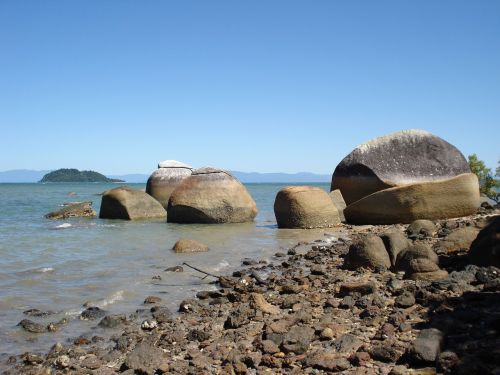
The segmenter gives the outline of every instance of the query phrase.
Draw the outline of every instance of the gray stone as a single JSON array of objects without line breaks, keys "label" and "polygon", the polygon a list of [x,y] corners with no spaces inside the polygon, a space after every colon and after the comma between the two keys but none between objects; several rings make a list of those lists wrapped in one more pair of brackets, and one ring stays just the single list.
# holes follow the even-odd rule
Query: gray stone
[{"label": "gray stone", "polygon": [[145,342],[141,342],[128,354],[124,362],[126,368],[135,370],[135,371],[143,374],[154,375],[159,369],[163,372],[168,371],[168,367],[167,360],[163,351],[159,348]]},{"label": "gray stone", "polygon": [[47,327],[41,324],[32,321],[28,319],[23,319],[18,325],[22,327],[25,330],[32,333],[42,333],[47,332]]},{"label": "gray stone", "polygon": [[407,308],[412,306],[416,303],[414,294],[408,291],[405,291],[400,295],[396,298],[395,302],[397,307]]},{"label": "gray stone", "polygon": [[422,330],[415,341],[411,345],[409,349],[410,356],[412,360],[416,363],[435,363],[440,353],[443,342],[443,336],[440,330],[433,328]]},{"label": "gray stone", "polygon": [[90,306],[92,307],[89,307],[80,314],[80,319],[85,320],[95,320],[103,317],[106,313],[106,312],[98,307]]},{"label": "gray stone", "polygon": [[297,354],[305,353],[308,349],[310,343],[314,336],[314,331],[311,327],[303,326],[293,326],[284,336],[283,345],[282,343],[283,349],[287,352],[293,352]]},{"label": "gray stone", "polygon": [[381,238],[374,235],[367,235],[351,245],[348,253],[345,258],[345,265],[351,269],[356,269],[362,267],[374,269],[380,267],[391,268],[391,262],[387,251]]},{"label": "gray stone", "polygon": [[333,346],[337,352],[344,353],[353,353],[357,351],[361,346],[363,342],[355,336],[351,334],[344,334],[333,342]]},{"label": "gray stone", "polygon": [[153,316],[158,323],[162,323],[169,322],[172,318],[173,314],[172,313],[167,307],[163,306],[156,306],[152,308],[151,307],[151,311]]}]

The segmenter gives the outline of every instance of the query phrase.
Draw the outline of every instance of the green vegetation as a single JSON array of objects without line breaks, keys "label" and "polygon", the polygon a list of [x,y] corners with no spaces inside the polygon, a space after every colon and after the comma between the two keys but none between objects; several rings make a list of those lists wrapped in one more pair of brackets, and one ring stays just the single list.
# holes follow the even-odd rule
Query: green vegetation
[{"label": "green vegetation", "polygon": [[76,169],[59,169],[43,175],[45,176],[39,181],[43,183],[48,182],[125,182],[117,179],[111,179],[97,172],[93,171],[80,171]]},{"label": "green vegetation", "polygon": [[[500,194],[497,190],[500,186],[500,182],[493,177],[491,169],[486,167],[486,166],[482,160],[479,160],[476,154],[473,154],[468,156],[468,161],[471,171],[477,175],[479,180],[480,188],[480,193],[484,195],[498,203],[500,200]],[[496,175],[499,176],[500,174],[500,165],[496,170]]]}]

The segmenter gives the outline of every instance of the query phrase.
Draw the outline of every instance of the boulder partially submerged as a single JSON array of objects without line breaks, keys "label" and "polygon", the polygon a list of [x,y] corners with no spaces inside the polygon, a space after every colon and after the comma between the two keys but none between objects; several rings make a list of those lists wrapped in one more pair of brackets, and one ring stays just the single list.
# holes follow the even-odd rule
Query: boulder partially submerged
[{"label": "boulder partially submerged", "polygon": [[181,162],[173,160],[166,160],[158,163],[158,169],[154,171],[148,179],[146,187],[146,192],[160,202],[165,209],[167,209],[168,201],[171,194],[175,189],[183,180],[191,175],[193,168],[190,166]]},{"label": "boulder partially submerged", "polygon": [[166,218],[166,212],[162,205],[156,200],[145,192],[127,187],[120,187],[105,191],[102,196],[99,218],[113,219],[134,220],[141,219]]},{"label": "boulder partially submerged", "polygon": [[179,253],[186,253],[205,252],[209,250],[209,246],[205,244],[195,240],[187,239],[179,239],[174,245],[172,249],[174,252]]},{"label": "boulder partially submerged", "polygon": [[65,219],[75,217],[95,217],[96,213],[92,206],[92,201],[86,202],[72,202],[66,203],[62,209],[46,214],[45,218],[56,220],[61,219]]},{"label": "boulder partially submerged", "polygon": [[341,222],[339,213],[332,200],[324,190],[316,187],[302,186],[290,186],[282,189],[277,194],[274,205],[274,210],[277,222],[279,228],[322,228],[335,226]]},{"label": "boulder partially submerged", "polygon": [[168,215],[166,221],[180,223],[239,223],[252,221],[257,213],[256,203],[242,184],[228,172],[217,168],[207,167],[193,171],[192,175],[183,180],[172,193],[169,200],[167,209]]},{"label": "boulder partially submerged", "polygon": [[474,213],[479,205],[479,187],[477,178],[471,171],[465,158],[456,147],[436,136],[422,130],[406,130],[373,139],[357,147],[339,163],[332,176],[331,191],[339,188],[348,206],[344,213],[348,222],[363,224],[379,224],[408,223],[418,219],[439,219],[464,216]]}]

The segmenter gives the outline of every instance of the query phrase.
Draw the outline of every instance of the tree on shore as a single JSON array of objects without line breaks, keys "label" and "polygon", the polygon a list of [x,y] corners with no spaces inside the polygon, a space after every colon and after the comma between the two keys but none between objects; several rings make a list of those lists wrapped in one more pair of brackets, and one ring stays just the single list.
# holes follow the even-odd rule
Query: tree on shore
[{"label": "tree on shore", "polygon": [[[485,163],[481,160],[479,160],[476,154],[468,155],[468,161],[471,172],[476,174],[479,180],[480,189],[480,193],[484,195],[498,203],[500,200],[500,193],[496,191],[500,186],[500,182],[493,177],[491,169],[486,167]],[[496,175],[499,176],[500,174],[500,165],[496,170]]]}]

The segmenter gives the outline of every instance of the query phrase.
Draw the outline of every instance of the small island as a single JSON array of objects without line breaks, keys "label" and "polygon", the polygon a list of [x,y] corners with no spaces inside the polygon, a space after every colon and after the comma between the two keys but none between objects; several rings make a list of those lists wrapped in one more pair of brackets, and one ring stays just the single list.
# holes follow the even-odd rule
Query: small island
[{"label": "small island", "polygon": [[97,172],[93,171],[80,171],[76,169],[68,169],[63,168],[47,173],[43,177],[39,182],[43,183],[52,182],[118,182],[126,182],[118,179],[112,179],[105,176]]}]

